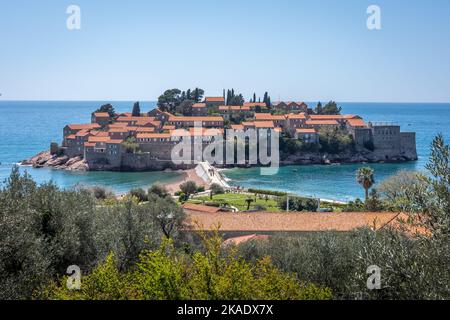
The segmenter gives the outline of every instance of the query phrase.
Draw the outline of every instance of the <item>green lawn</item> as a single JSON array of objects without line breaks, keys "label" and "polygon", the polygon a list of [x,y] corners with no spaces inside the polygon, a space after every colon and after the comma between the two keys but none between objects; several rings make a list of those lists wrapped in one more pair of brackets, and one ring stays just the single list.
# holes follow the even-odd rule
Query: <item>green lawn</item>
[{"label": "green lawn", "polygon": [[[207,202],[226,203],[237,208],[241,211],[247,210],[247,204],[245,200],[249,198],[255,199],[254,195],[241,194],[227,193],[225,194],[214,195],[212,201],[209,196],[196,197],[188,201],[190,202],[200,204]],[[265,208],[265,211],[272,212],[279,212],[280,210],[277,206],[276,200],[270,198],[266,200],[264,195],[256,195],[256,202],[252,202],[250,205],[250,210],[258,209],[255,206],[260,206]]]}]

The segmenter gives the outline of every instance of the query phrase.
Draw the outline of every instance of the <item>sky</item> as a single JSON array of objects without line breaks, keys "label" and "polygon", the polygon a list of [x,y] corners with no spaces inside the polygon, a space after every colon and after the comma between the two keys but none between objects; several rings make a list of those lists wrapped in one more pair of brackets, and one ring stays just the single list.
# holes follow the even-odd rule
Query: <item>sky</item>
[{"label": "sky", "polygon": [[[255,91],[258,97],[268,90],[273,101],[282,100],[366,102],[450,102],[450,0],[370,0],[316,0],[312,1],[292,0],[159,0],[131,0],[127,1],[93,0],[0,0],[0,100],[155,100],[165,89],[202,87],[209,96],[222,95],[223,88],[233,88],[249,99]],[[368,5],[378,5],[381,10],[381,30],[369,30],[366,26]],[[78,5],[81,11],[81,30],[69,30],[65,24],[70,15],[66,13],[68,5]]]}]

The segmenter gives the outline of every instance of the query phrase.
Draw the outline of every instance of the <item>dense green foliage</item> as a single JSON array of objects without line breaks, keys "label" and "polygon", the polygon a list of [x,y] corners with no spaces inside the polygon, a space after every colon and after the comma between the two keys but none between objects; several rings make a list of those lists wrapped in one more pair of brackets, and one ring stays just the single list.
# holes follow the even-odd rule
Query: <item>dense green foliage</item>
[{"label": "dense green foliage", "polygon": [[269,258],[265,257],[253,263],[248,262],[236,255],[235,250],[225,250],[222,245],[222,239],[218,236],[210,238],[204,238],[204,252],[199,251],[192,254],[188,254],[174,248],[170,241],[163,244],[159,250],[147,251],[143,252],[138,263],[126,273],[120,272],[116,265],[113,255],[108,256],[105,262],[97,267],[93,272],[83,278],[81,290],[68,290],[65,285],[66,279],[62,280],[60,285],[53,284],[45,289],[41,296],[52,299],[74,299],[78,300],[89,299],[102,300],[115,299],[188,300],[225,300],[244,299],[248,300],[257,299],[271,300],[276,299],[290,300],[299,299],[331,299],[331,294],[330,290],[298,282],[293,274],[281,272],[273,266]]},{"label": "dense green foliage", "polygon": [[289,211],[295,211],[300,212],[302,211],[313,212],[317,211],[318,207],[318,200],[316,199],[307,198],[294,196],[286,196],[282,197],[278,197],[278,206],[281,210],[286,211],[288,208],[288,203],[289,205]]},{"label": "dense green foliage", "polygon": [[[251,241],[240,246],[239,251],[247,260],[253,261],[263,256],[270,256],[275,265],[284,271],[296,273],[301,281],[310,282],[332,289],[334,299],[450,299],[450,275],[448,267],[450,263],[450,243],[448,238],[443,238],[432,240],[405,236],[396,231],[390,230],[383,230],[376,232],[369,230],[359,230],[347,234],[339,233],[318,233],[300,237],[290,237],[282,236],[269,238],[265,241]],[[368,290],[366,284],[368,277],[365,270],[372,265],[376,265],[381,268],[381,290]]]},{"label": "dense green foliage", "polygon": [[185,200],[189,199],[189,197],[197,192],[198,187],[194,181],[186,181],[180,185],[180,190],[184,193],[185,197]]},{"label": "dense green foliage", "polygon": [[157,106],[163,111],[167,111],[174,114],[176,113],[187,114],[190,112],[193,103],[200,102],[204,94],[204,90],[199,88],[195,88],[194,90],[188,89],[187,91],[183,91],[176,89],[170,89],[165,91],[162,95],[158,97],[158,101]]},{"label": "dense green foliage", "polygon": [[33,291],[55,277],[64,274],[69,265],[78,265],[84,272],[88,272],[106,257],[109,252],[114,252],[119,268],[126,268],[135,262],[142,251],[159,247],[162,237],[169,235],[178,243],[181,239],[180,229],[184,219],[184,212],[169,198],[154,198],[141,206],[132,198],[127,198],[122,201],[117,201],[112,205],[97,205],[96,200],[91,191],[79,188],[72,190],[61,190],[52,183],[38,185],[27,175],[20,175],[18,168],[14,168],[10,177],[0,191],[0,299],[18,299],[31,297]]},{"label": "dense green foliage", "polygon": [[324,106],[319,102],[316,108],[315,109],[316,114],[331,115],[337,115],[341,113],[342,108],[338,106],[336,102],[332,101],[330,101]]},{"label": "dense green foliage", "polygon": [[110,104],[107,104],[103,105],[94,112],[104,112],[108,113],[111,118],[115,118],[116,116],[115,110],[113,106]]},{"label": "dense green foliage", "polygon": [[135,153],[139,151],[139,145],[137,142],[135,137],[129,137],[121,143],[126,152],[129,153]]},{"label": "dense green foliage", "polygon": [[354,148],[354,142],[352,137],[349,133],[344,130],[338,128],[326,127],[322,127],[319,131],[319,135],[320,149],[322,152],[326,152],[334,154],[346,151],[353,150]]}]

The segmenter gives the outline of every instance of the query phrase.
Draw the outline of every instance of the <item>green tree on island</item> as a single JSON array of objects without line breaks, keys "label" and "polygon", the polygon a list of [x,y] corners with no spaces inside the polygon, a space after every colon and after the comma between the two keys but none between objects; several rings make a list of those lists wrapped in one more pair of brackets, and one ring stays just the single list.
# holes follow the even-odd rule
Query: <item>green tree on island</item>
[{"label": "green tree on island", "polygon": [[339,107],[335,101],[330,101],[324,106],[320,114],[329,115],[336,115],[340,114],[340,113],[342,109],[343,108]]},{"label": "green tree on island", "polygon": [[113,106],[110,104],[107,104],[103,105],[98,109],[94,112],[104,112],[108,113],[111,118],[115,118],[116,116],[115,110]]},{"label": "green tree on island", "polygon": [[132,112],[132,116],[137,117],[141,115],[141,112],[139,102],[135,102],[133,106]]},{"label": "green tree on island", "polygon": [[357,182],[364,188],[365,192],[365,201],[366,205],[368,203],[369,195],[369,190],[373,185],[375,182],[374,175],[374,171],[372,168],[368,167],[364,167],[359,169],[358,169],[356,177]]}]

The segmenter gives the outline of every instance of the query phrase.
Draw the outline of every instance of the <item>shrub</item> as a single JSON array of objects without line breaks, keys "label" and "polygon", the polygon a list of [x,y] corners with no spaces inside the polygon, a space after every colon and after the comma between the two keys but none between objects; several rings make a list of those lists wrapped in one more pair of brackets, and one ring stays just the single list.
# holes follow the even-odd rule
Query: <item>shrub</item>
[{"label": "shrub", "polygon": [[148,197],[145,191],[141,188],[137,188],[130,190],[129,195],[138,199],[139,202],[143,202],[148,201]]},{"label": "shrub", "polygon": [[292,274],[278,270],[267,257],[259,259],[252,264],[237,256],[235,250],[223,250],[222,239],[216,237],[204,239],[204,253],[199,252],[189,255],[175,249],[168,240],[157,250],[143,252],[134,269],[124,273],[120,272],[114,261],[114,256],[111,255],[91,273],[84,277],[81,290],[68,290],[65,285],[65,279],[61,279],[61,284],[48,286],[45,291],[45,298],[51,299],[100,300],[122,299],[145,300],[245,300],[261,299],[265,300],[280,299],[312,299],[316,300],[332,298],[330,290],[307,283],[299,283]]},{"label": "shrub", "polygon": [[190,195],[196,193],[198,188],[195,182],[193,181],[186,181],[180,185],[180,189],[185,195],[185,200],[189,199]]},{"label": "shrub", "polygon": [[220,185],[216,183],[212,183],[214,184],[211,184],[210,188],[213,194],[221,194],[225,193],[225,192],[224,188]]},{"label": "shrub", "polygon": [[249,191],[247,192],[252,193],[265,195],[280,196],[285,196],[288,194],[285,192],[270,190],[257,189],[251,188],[247,190]]},{"label": "shrub", "polygon": [[155,195],[161,198],[164,198],[170,195],[167,189],[162,185],[157,183],[151,186],[148,191],[148,195],[154,194]]},{"label": "shrub", "polygon": [[[304,211],[313,212],[317,211],[318,207],[318,201],[314,199],[306,198],[301,197],[289,196],[289,210],[292,211]],[[278,207],[282,210],[287,210],[287,206],[288,198],[287,196],[284,196],[277,199]]]}]

